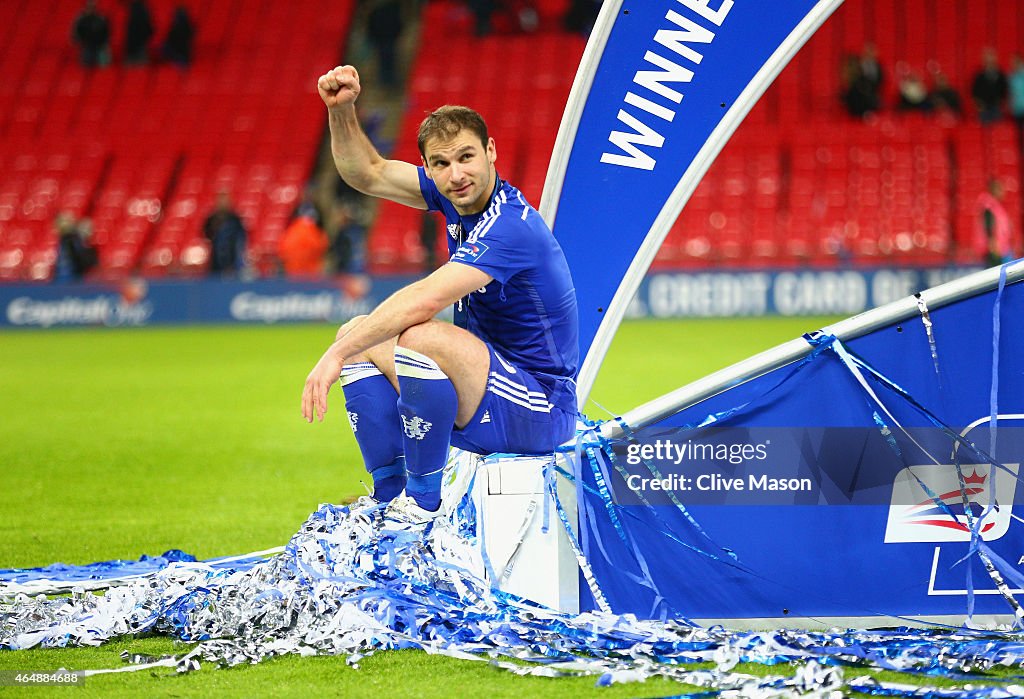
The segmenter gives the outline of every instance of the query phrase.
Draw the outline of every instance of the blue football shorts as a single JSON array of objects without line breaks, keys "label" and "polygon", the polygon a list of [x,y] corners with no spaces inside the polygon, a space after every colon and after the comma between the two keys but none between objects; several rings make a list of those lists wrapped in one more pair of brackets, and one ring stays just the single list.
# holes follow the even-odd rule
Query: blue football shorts
[{"label": "blue football shorts", "polygon": [[576,415],[551,404],[548,392],[535,377],[525,370],[517,367],[501,356],[488,344],[490,366],[486,391],[476,412],[464,428],[453,430],[451,437],[452,446],[479,454],[505,453],[522,454],[548,454],[573,436],[576,426]]}]

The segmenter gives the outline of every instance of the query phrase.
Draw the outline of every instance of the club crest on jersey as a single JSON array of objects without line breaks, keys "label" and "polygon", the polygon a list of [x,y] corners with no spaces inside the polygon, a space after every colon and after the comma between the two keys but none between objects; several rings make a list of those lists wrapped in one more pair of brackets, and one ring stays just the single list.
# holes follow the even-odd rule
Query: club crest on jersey
[{"label": "club crest on jersey", "polygon": [[422,440],[427,434],[432,427],[432,423],[423,420],[416,415],[411,418],[401,415],[404,434],[411,439]]},{"label": "club crest on jersey", "polygon": [[350,425],[353,433],[357,432],[357,424],[359,417],[357,413],[348,410],[347,414]]},{"label": "club crest on jersey", "polygon": [[456,261],[471,262],[477,261],[489,248],[486,244],[479,242],[467,242],[460,246],[451,259]]}]

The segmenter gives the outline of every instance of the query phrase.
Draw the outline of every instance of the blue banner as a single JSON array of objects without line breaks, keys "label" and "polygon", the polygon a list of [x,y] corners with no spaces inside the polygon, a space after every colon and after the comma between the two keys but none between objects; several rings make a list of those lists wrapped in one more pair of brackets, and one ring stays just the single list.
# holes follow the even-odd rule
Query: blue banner
[{"label": "blue banner", "polygon": [[586,356],[578,384],[581,403],[586,398],[610,342],[654,255],[685,203],[723,145],[779,71],[842,0],[791,0],[771,3],[737,2],[730,0],[607,0],[587,47],[561,127],[540,207],[565,252],[577,286],[581,325],[581,349]]},{"label": "blue banner", "polygon": [[1013,283],[930,309],[921,297],[916,315],[887,322],[854,339],[840,341],[827,332],[807,336],[808,356],[763,374],[738,381],[732,387],[638,428],[587,453],[581,461],[581,540],[604,593],[616,612],[712,619],[807,617],[961,619],[971,613],[1011,619],[1019,609],[1015,596],[1024,592],[1024,489],[1017,481],[1024,450],[1024,379],[1019,354],[1024,328],[1014,320],[1024,314],[1024,283]]},{"label": "blue banner", "polygon": [[[413,277],[379,277],[359,280],[300,282],[282,280],[238,281],[149,281],[137,279],[111,284],[22,285],[0,286],[0,327],[125,326],[198,323],[340,321],[368,312],[394,291],[412,281]],[[629,318],[659,318],[830,315],[853,315],[973,272],[973,268],[906,268],[900,269],[770,271],[658,272],[645,277],[625,314]]]},{"label": "blue banner", "polygon": [[[312,321],[339,322],[369,311],[394,291],[412,281],[413,277],[379,277],[371,279],[311,282],[268,280],[248,282],[202,280],[189,282],[130,280],[108,285],[0,285],[0,327],[123,326],[199,323],[270,323]],[[658,272],[645,277],[625,315],[630,318],[659,318],[830,315],[853,315],[973,272],[972,268],[907,268],[903,269],[771,271]]]},{"label": "blue banner", "polygon": [[235,281],[154,281],[131,279],[109,284],[73,284],[0,286],[0,327],[26,327],[47,328],[67,326],[131,327],[156,324],[223,323],[237,322],[266,324],[305,321],[341,322],[354,316],[367,313],[386,297],[413,279],[405,277],[391,277],[372,280],[352,277],[335,280],[299,282],[285,280]]}]

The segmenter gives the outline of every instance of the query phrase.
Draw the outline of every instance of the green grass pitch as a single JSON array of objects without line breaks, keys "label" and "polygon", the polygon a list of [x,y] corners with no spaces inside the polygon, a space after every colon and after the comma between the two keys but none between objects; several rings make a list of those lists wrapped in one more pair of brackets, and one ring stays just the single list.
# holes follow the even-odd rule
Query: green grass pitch
[{"label": "green grass pitch", "polygon": [[[0,333],[0,474],[0,567],[31,567],[59,561],[78,564],[180,548],[201,558],[249,552],[283,544],[318,503],[348,501],[363,493],[361,460],[344,416],[340,392],[334,390],[326,422],[309,426],[300,418],[299,399],[305,376],[336,331],[327,325],[288,326],[26,331]],[[593,678],[552,679],[515,677],[487,665],[406,651],[379,653],[352,670],[341,658],[278,658],[257,666],[220,670],[209,668],[186,676],[145,672],[88,678],[85,688],[58,690],[82,696],[326,695],[331,696],[662,696],[680,692],[680,685],[663,681],[596,689]],[[627,322],[619,332],[593,394],[602,407],[618,414],[712,371],[821,326],[834,318],[752,319]],[[166,638],[129,638],[97,648],[0,652],[0,670],[38,671],[119,666],[121,649],[153,654],[180,652],[186,647]],[[586,412],[596,419],[608,414],[591,403]],[[0,687],[2,695],[36,692]]]}]

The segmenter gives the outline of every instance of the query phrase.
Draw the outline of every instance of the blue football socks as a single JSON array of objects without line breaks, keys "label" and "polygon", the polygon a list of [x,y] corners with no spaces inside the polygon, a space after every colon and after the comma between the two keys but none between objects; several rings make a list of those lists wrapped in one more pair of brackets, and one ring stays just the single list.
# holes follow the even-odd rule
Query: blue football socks
[{"label": "blue football socks", "polygon": [[401,422],[398,409],[398,394],[388,379],[371,363],[357,363],[344,366],[340,379],[345,398],[348,417],[367,470],[373,480],[373,498],[380,502],[387,502],[399,495],[406,486],[406,468],[401,435]]},{"label": "blue football socks", "polygon": [[436,511],[440,505],[441,481],[458,407],[457,395],[451,380],[431,358],[401,346],[395,348],[395,364],[400,390],[398,409],[400,415],[408,474],[406,492],[423,510]]}]

